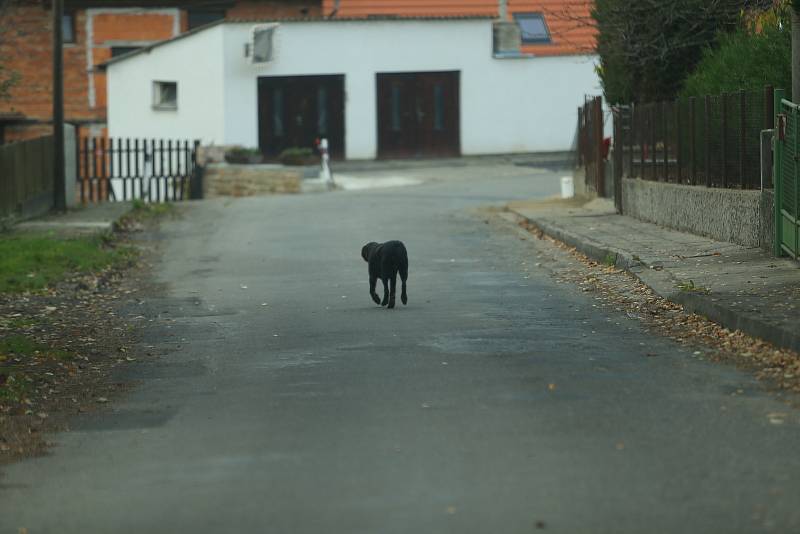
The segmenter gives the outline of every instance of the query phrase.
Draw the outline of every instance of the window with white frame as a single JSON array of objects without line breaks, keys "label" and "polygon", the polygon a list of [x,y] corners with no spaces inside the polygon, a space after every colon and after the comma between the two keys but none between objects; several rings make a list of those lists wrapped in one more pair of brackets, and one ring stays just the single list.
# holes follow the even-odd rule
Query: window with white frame
[{"label": "window with white frame", "polygon": [[65,44],[73,44],[76,42],[75,21],[75,13],[70,11],[71,12],[65,12],[62,17],[62,42]]},{"label": "window with white frame", "polygon": [[177,82],[161,81],[153,81],[153,109],[173,110],[177,109]]},{"label": "window with white frame", "polygon": [[520,29],[521,35],[521,40],[522,44],[544,44],[551,43],[551,36],[543,15],[540,13],[514,13],[514,19]]}]

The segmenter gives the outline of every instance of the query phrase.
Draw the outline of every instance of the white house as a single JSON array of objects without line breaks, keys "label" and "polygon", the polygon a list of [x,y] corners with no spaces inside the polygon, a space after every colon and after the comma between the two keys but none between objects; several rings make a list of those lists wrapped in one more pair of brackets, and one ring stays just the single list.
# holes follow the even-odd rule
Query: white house
[{"label": "white house", "polygon": [[[595,71],[595,55],[543,56],[493,53],[493,19],[480,17],[365,19],[255,21],[226,20],[108,61],[108,131],[111,137],[199,138],[203,144],[257,146],[270,156],[289,146],[311,146],[315,138],[328,137],[333,155],[347,159],[544,152],[568,150],[572,146],[576,123],[576,109],[588,94],[600,93],[599,81]],[[254,28],[260,31],[254,50]]]}]

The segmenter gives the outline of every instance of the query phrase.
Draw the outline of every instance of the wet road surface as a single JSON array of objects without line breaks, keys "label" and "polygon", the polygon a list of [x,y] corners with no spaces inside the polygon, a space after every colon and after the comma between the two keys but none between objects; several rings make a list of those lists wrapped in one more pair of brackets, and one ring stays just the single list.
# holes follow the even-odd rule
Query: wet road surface
[{"label": "wet road surface", "polygon": [[[108,411],[75,419],[72,431],[58,435],[51,455],[7,467],[0,481],[0,532],[39,532],[516,533],[790,532],[800,529],[799,414],[767,393],[747,374],[692,358],[690,350],[646,332],[637,321],[593,307],[592,297],[569,285],[556,283],[544,268],[525,273],[537,244],[521,240],[514,230],[486,222],[473,208],[557,193],[560,174],[515,167],[409,170],[421,185],[323,194],[206,201],[188,206],[182,219],[165,223],[161,233],[163,256],[154,269],[162,291],[122,312],[149,317],[143,343],[160,358],[127,366],[121,378],[141,384]],[[368,295],[367,270],[358,253],[365,242],[404,239],[410,255],[409,304],[390,311],[374,305]],[[784,425],[771,424],[768,413],[784,412]]]}]

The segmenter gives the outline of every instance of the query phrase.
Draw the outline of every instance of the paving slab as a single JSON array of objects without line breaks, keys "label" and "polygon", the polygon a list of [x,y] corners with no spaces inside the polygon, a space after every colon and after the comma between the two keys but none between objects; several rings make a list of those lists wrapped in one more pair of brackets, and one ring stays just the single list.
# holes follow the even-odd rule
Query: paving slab
[{"label": "paving slab", "polygon": [[750,248],[678,231],[617,214],[611,202],[604,199],[596,199],[592,201],[551,199],[543,201],[516,202],[509,204],[509,209],[548,235],[573,247],[595,260],[612,263],[631,272],[661,296],[682,305],[691,312],[703,315],[729,329],[742,331],[780,346],[800,351],[800,264],[784,258],[776,258],[758,248]]},{"label": "paving slab", "polygon": [[14,232],[55,232],[61,235],[96,235],[111,231],[115,222],[132,209],[132,204],[128,202],[106,202],[98,204],[94,204],[60,213],[51,213],[43,217],[19,223],[12,228]]}]

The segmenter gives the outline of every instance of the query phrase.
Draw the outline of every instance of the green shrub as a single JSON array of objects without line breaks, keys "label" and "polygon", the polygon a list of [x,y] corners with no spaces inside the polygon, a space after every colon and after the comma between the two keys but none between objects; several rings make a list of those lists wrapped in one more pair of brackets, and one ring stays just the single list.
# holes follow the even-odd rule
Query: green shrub
[{"label": "green shrub", "polygon": [[313,150],[309,148],[291,147],[284,150],[279,154],[278,158],[281,163],[285,165],[296,166],[318,164],[318,156],[315,155]]},{"label": "green shrub", "polygon": [[681,92],[683,97],[717,94],[742,90],[759,90],[765,85],[772,85],[777,88],[791,88],[791,32],[789,26],[782,27],[767,27],[758,33],[744,29],[719,37],[720,46],[706,49],[698,66],[687,79]]},{"label": "green shrub", "polygon": [[719,2],[707,0],[651,0],[645,1],[615,0],[594,0],[592,16],[597,32],[596,52],[599,58],[598,72],[606,101],[612,104],[657,101],[673,99],[679,92],[687,76],[701,59],[704,46],[716,44],[717,36],[722,32],[735,29],[741,17],[741,12],[757,2],[753,0]]},{"label": "green shrub", "polygon": [[263,160],[263,156],[259,148],[253,148],[237,147],[239,146],[228,149],[225,153],[225,161],[229,163],[242,164],[250,164],[261,163]]}]

